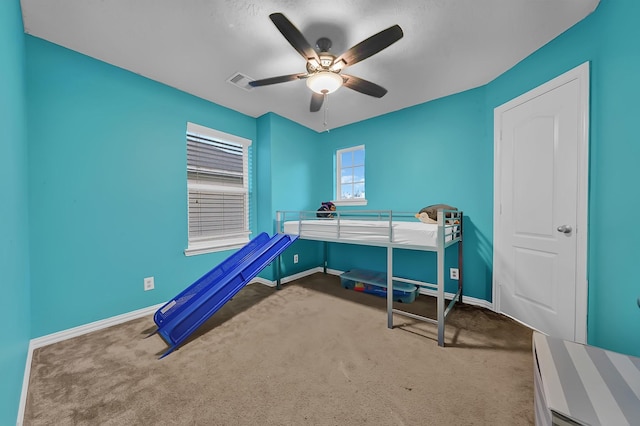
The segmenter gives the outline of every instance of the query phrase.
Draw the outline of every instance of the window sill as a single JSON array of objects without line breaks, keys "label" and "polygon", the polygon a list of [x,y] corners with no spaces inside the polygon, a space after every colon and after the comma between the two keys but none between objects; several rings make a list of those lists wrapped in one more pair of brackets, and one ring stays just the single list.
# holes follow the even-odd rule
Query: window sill
[{"label": "window sill", "polygon": [[185,256],[191,256],[236,249],[241,248],[249,242],[249,238],[239,238],[213,242],[209,241],[207,242],[193,243],[183,251]]},{"label": "window sill", "polygon": [[331,202],[337,206],[366,206],[367,204],[367,200],[365,199],[357,199],[353,200],[337,200]]}]

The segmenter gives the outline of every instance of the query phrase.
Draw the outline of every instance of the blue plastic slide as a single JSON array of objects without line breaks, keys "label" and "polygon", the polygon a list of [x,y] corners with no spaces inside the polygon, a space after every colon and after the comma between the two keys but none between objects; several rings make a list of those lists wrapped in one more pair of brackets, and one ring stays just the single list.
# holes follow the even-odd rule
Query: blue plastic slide
[{"label": "blue plastic slide", "polygon": [[259,273],[297,239],[296,235],[276,234],[272,237],[263,232],[221,263],[199,279],[158,310],[153,317],[158,328],[156,330],[171,347],[160,358],[165,357],[173,351]]}]

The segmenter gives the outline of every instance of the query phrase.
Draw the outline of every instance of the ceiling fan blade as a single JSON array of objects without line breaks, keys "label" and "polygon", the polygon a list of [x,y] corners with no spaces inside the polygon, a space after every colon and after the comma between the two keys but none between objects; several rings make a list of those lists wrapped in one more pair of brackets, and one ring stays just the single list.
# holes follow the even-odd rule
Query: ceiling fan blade
[{"label": "ceiling fan blade", "polygon": [[383,97],[387,93],[387,89],[384,88],[376,84],[371,82],[354,76],[342,74],[344,81],[343,85],[351,89],[367,95],[379,98]]},{"label": "ceiling fan blade", "polygon": [[298,29],[281,13],[272,13],[269,17],[288,42],[307,60],[315,59],[319,62],[319,58],[316,52]]},{"label": "ceiling fan blade", "polygon": [[349,49],[333,62],[336,63],[343,61],[346,65],[344,66],[350,66],[367,58],[379,52],[399,40],[403,37],[403,31],[399,25],[395,25],[370,37]]},{"label": "ceiling fan blade", "polygon": [[296,74],[286,75],[257,80],[249,82],[249,85],[253,87],[257,87],[269,85],[286,82],[307,77],[307,73],[300,73]]},{"label": "ceiling fan blade", "polygon": [[310,106],[310,112],[315,112],[319,111],[322,106],[324,99],[324,95],[313,92],[312,95]]}]

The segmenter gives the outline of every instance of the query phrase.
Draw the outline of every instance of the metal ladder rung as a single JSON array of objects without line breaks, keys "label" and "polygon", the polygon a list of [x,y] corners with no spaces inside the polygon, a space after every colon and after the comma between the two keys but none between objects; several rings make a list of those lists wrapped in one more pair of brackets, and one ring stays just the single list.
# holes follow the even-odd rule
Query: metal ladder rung
[{"label": "metal ladder rung", "polygon": [[418,320],[434,324],[438,324],[437,320],[430,318],[411,313],[397,309],[393,308],[392,311],[393,313],[409,317]]}]

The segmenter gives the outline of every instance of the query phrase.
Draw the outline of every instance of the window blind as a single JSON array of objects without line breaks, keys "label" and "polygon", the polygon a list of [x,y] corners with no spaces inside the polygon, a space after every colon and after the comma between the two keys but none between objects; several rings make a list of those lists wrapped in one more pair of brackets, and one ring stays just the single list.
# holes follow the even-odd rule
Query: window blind
[{"label": "window blind", "polygon": [[248,225],[248,148],[241,144],[211,139],[187,132],[188,216],[190,243],[214,240],[219,242],[224,240],[245,237],[249,234]]}]

